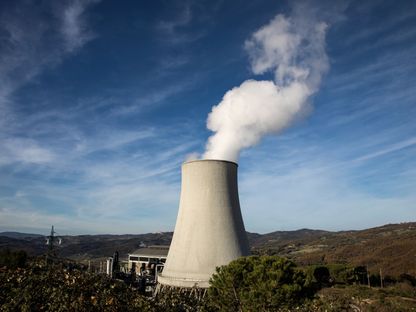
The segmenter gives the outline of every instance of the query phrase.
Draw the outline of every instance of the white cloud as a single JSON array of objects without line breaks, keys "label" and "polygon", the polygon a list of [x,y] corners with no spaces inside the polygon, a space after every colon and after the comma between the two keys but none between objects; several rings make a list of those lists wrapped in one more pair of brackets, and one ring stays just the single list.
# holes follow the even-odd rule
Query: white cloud
[{"label": "white cloud", "polygon": [[1,140],[0,143],[3,149],[0,155],[0,165],[8,164],[18,162],[33,164],[39,164],[48,163],[54,160],[55,156],[53,152],[46,148],[38,145],[36,141],[30,139],[16,138],[10,138],[5,140]]},{"label": "white cloud", "polygon": [[62,14],[61,21],[61,31],[64,37],[65,47],[68,52],[72,52],[80,48],[87,42],[94,38],[94,34],[89,28],[88,24],[85,18],[86,11],[91,4],[100,2],[96,0],[76,0],[71,2],[70,2],[68,6],[61,8],[58,12]]}]

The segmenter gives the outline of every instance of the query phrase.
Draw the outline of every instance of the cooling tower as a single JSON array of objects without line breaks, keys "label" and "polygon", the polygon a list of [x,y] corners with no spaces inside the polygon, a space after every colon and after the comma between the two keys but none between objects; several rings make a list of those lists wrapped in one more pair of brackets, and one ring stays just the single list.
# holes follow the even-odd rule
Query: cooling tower
[{"label": "cooling tower", "polygon": [[182,165],[182,182],[179,209],[174,234],[163,272],[158,278],[158,282],[163,285],[177,287],[194,287],[205,288],[209,287],[209,280],[217,266],[225,265],[236,258],[248,255],[249,251],[248,243],[240,209],[237,182],[237,164],[232,162],[219,160],[197,160],[186,162]]}]

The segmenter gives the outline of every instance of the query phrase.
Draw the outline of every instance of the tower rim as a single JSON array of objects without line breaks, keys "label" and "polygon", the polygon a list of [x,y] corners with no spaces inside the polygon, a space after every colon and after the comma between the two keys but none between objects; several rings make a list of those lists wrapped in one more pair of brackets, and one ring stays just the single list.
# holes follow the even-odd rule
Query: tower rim
[{"label": "tower rim", "polygon": [[217,159],[198,159],[194,160],[191,160],[183,162],[182,165],[186,165],[190,163],[199,162],[219,162],[230,163],[236,165],[238,168],[238,163],[233,161]]}]

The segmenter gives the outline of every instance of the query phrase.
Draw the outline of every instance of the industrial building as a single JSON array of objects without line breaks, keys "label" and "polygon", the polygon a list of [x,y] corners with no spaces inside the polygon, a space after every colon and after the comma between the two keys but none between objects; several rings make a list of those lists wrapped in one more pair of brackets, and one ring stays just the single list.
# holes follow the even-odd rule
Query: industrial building
[{"label": "industrial building", "polygon": [[179,209],[173,237],[163,272],[158,276],[159,288],[209,288],[209,280],[217,267],[226,264],[235,259],[249,254],[249,247],[240,208],[237,181],[237,164],[233,162],[220,160],[198,160],[186,162],[182,165],[182,179]]},{"label": "industrial building", "polygon": [[169,249],[169,246],[159,245],[155,245],[153,246],[149,246],[140,248],[129,254],[128,255],[128,269],[131,270],[134,265],[136,269],[139,273],[141,269],[146,269],[150,268],[155,269],[157,266],[162,268],[166,260]]}]

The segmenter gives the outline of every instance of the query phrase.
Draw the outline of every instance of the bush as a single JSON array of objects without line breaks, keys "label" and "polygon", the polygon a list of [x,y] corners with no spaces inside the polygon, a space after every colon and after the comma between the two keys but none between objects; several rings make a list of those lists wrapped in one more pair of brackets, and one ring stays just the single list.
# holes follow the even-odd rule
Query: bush
[{"label": "bush", "polygon": [[57,267],[49,267],[37,264],[26,269],[6,270],[0,271],[0,301],[1,311],[139,311],[151,311],[148,300],[126,285],[122,282],[108,279],[107,277],[88,273],[75,269],[71,271]]},{"label": "bush", "polygon": [[5,266],[9,268],[21,268],[25,266],[26,265],[27,255],[25,251],[20,251],[12,252],[8,249],[0,251],[0,267],[4,267]]},{"label": "bush", "polygon": [[275,311],[301,305],[305,299],[310,298],[313,294],[312,288],[306,285],[305,273],[297,269],[294,263],[286,259],[275,256],[252,256],[250,257],[243,257],[231,262],[229,265],[220,267],[213,276],[210,281],[210,287],[208,290],[208,300],[210,305],[214,308],[220,311]]},{"label": "bush", "polygon": [[411,275],[406,273],[402,273],[399,277],[399,282],[406,283],[408,283],[413,286],[416,287],[416,277],[415,277]]},{"label": "bush", "polygon": [[341,284],[352,284],[354,281],[354,272],[353,268],[347,265],[343,264],[328,264],[327,266],[330,272],[331,278],[333,279],[334,283]]},{"label": "bush", "polygon": [[324,266],[319,266],[315,268],[313,273],[314,277],[317,282],[319,287],[323,287],[328,286],[331,284],[331,278],[330,273],[328,268]]},{"label": "bush", "polygon": [[368,284],[367,277],[368,271],[367,273],[367,268],[364,266],[358,266],[354,268],[353,272],[354,276],[354,280],[356,284],[359,284],[364,285]]}]

